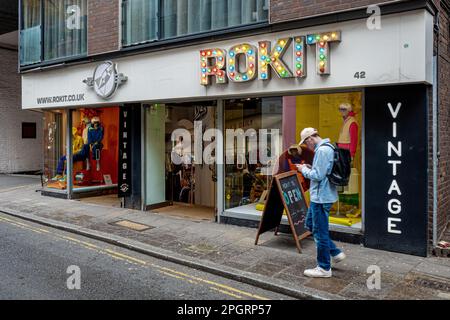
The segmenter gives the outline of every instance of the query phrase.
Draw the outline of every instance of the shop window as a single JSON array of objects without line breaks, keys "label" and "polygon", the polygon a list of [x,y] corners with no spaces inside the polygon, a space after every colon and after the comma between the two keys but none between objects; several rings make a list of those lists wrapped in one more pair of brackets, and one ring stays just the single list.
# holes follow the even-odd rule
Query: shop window
[{"label": "shop window", "polygon": [[66,189],[62,175],[57,175],[57,169],[58,163],[61,158],[66,152],[66,142],[65,137],[67,117],[66,113],[58,112],[44,112],[44,170],[43,175],[45,186],[62,190]]},{"label": "shop window", "polygon": [[37,135],[36,137],[36,123],[23,122],[22,125],[22,139],[36,139]]},{"label": "shop window", "polygon": [[[226,158],[225,173],[225,209],[244,214],[251,213],[259,213],[264,201],[264,197],[272,179],[274,160],[282,151],[282,97],[279,98],[243,99],[225,101],[224,112],[224,126],[228,133],[225,133],[225,154]],[[245,140],[240,143],[236,139],[244,139],[232,136],[228,130],[239,130],[243,131]],[[265,157],[261,157],[260,148],[264,148],[266,152],[262,152]],[[267,134],[263,133],[262,129],[268,129]]]},{"label": "shop window", "polygon": [[[361,137],[362,115],[361,93],[357,92],[293,96],[273,98],[234,100],[225,101],[225,129],[233,129],[240,128],[244,130],[253,129],[257,132],[262,129],[275,130],[280,130],[279,141],[279,147],[268,148],[268,152],[272,154],[272,159],[276,158],[276,164],[269,168],[261,162],[260,157],[255,165],[249,163],[251,148],[249,144],[249,134],[244,146],[245,154],[245,160],[243,164],[226,164],[225,175],[225,211],[233,214],[259,217],[264,209],[265,197],[273,175],[292,170],[297,170],[295,164],[303,162],[309,164],[313,162],[314,152],[308,149],[306,145],[299,146],[300,134],[303,128],[310,127],[316,128],[322,138],[329,138],[332,143],[338,143],[340,147],[350,149],[353,158],[352,165],[352,173],[349,186],[339,189],[339,200],[332,208],[330,214],[330,225],[357,229],[361,229],[362,213],[362,175],[362,158]],[[309,202],[309,183],[306,179],[302,183],[307,201]],[[229,145],[225,135],[225,153],[229,152]],[[259,139],[257,148],[261,148],[261,143]]]},{"label": "shop window", "polygon": [[112,107],[110,108],[82,109],[73,112],[72,117],[72,128],[73,136],[72,140],[73,160],[73,175],[74,191],[78,188],[98,186],[112,186],[118,184],[119,134],[119,107]]},{"label": "shop window", "polygon": [[[109,108],[81,109],[72,112],[72,125],[71,129],[72,135],[73,169],[72,176],[74,190],[89,187],[112,187],[118,184],[118,142],[119,108],[114,106]],[[66,130],[65,126],[66,116],[58,113],[47,113],[46,118],[46,159],[45,163],[47,183],[48,188],[64,190],[67,188],[67,160],[65,144]]]},{"label": "shop window", "polygon": [[29,65],[43,61],[47,61],[62,58],[85,55],[87,51],[87,0],[59,0],[53,1],[31,0],[23,0],[22,4],[20,56],[20,61],[21,65]]},{"label": "shop window", "polygon": [[284,110],[288,116],[282,117],[285,122],[285,127],[291,127],[295,129],[284,136],[286,144],[297,143],[299,139],[301,130],[306,127],[313,127],[317,129],[322,138],[329,138],[332,143],[338,143],[340,147],[346,148],[350,149],[353,158],[352,165],[352,173],[349,185],[347,187],[338,189],[339,195],[339,200],[332,208],[330,214],[330,224],[361,229],[361,224],[362,214],[361,210],[362,162],[361,134],[362,118],[362,97],[360,92],[352,92],[348,93],[344,93],[309,95],[304,95],[284,98]]}]

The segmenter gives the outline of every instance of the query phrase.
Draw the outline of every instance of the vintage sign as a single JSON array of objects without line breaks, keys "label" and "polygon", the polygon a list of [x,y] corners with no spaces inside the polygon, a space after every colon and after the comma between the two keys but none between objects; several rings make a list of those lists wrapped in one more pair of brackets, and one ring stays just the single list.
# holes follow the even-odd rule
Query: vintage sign
[{"label": "vintage sign", "polygon": [[119,137],[119,163],[118,188],[119,186],[118,196],[121,198],[130,196],[132,192],[132,181],[131,165],[132,161],[131,142],[131,133],[132,119],[131,115],[132,109],[131,107],[121,107],[120,110]]},{"label": "vintage sign", "polygon": [[427,94],[425,85],[406,85],[403,86],[367,88],[365,95],[366,106],[365,123],[366,156],[365,165],[366,169],[365,180],[365,242],[367,247],[422,256],[427,256],[427,185],[427,149]]},{"label": "vintage sign", "polygon": [[[316,70],[318,75],[326,75],[330,74],[330,62],[331,58],[330,43],[341,41],[341,31],[334,31],[316,34],[310,34],[306,36],[300,36],[278,39],[272,49],[272,41],[260,41],[257,46],[248,43],[244,43],[233,46],[228,50],[220,48],[200,50],[201,84],[207,86],[211,84],[211,78],[215,78],[215,82],[219,84],[225,84],[229,80],[233,82],[247,82],[257,79],[264,81],[269,80],[272,72],[282,79],[295,77],[299,78],[303,78],[307,76],[306,65],[307,59],[306,50],[307,46],[314,46],[316,50]],[[293,50],[293,59],[291,69],[282,58],[286,52],[291,46]]]},{"label": "vintage sign", "polygon": [[312,234],[304,228],[308,208],[301,185],[299,173],[295,171],[290,172],[274,176],[266,201],[255,243],[257,246],[260,235],[268,231],[275,229],[276,234],[282,218],[284,210],[286,212],[290,227],[295,240],[298,251],[301,253],[301,248],[300,241]]},{"label": "vintage sign", "polygon": [[96,67],[93,77],[82,80],[90,87],[92,87],[98,96],[104,99],[108,99],[112,97],[115,93],[120,85],[126,82],[128,78],[117,70],[117,64],[110,61],[106,61]]}]

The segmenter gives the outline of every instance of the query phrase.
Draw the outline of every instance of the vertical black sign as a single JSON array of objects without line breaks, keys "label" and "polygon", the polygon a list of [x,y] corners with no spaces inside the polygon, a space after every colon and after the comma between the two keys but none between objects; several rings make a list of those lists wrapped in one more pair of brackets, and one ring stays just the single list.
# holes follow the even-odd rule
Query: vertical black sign
[{"label": "vertical black sign", "polygon": [[132,186],[131,163],[132,159],[131,144],[132,108],[127,106],[125,106],[120,108],[119,139],[119,157],[118,194],[119,197],[127,197],[131,195],[132,191]]},{"label": "vertical black sign", "polygon": [[365,236],[365,244],[368,247],[422,256],[426,256],[427,252],[427,151],[427,90],[425,85],[406,85],[402,86],[367,88],[365,96]]}]

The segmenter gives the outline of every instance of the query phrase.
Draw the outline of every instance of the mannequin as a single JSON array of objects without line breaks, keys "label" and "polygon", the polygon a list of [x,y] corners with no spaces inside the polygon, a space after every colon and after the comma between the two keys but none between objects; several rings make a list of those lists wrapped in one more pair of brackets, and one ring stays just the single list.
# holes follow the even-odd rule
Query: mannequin
[{"label": "mannequin", "polygon": [[[73,162],[83,161],[87,158],[88,154],[84,151],[86,151],[84,147],[83,138],[78,134],[78,130],[75,126],[72,129],[72,138]],[[64,165],[67,159],[66,155],[63,155],[58,162],[56,172],[56,176],[51,180],[59,180],[63,179]]]},{"label": "mannequin", "polygon": [[90,120],[89,118],[85,116],[83,119],[83,122],[84,128],[82,132],[82,137],[85,145],[86,144],[87,146],[88,142],[88,132],[91,125]]},{"label": "mannequin", "polygon": [[100,171],[100,165],[101,151],[103,147],[102,141],[104,136],[104,129],[100,122],[100,118],[98,117],[93,117],[91,121],[91,125],[88,129],[88,144],[91,148],[93,156],[97,163],[96,167],[97,171]]},{"label": "mannequin", "polygon": [[[304,145],[295,145],[290,146],[288,150],[284,151],[278,158],[278,169],[275,174],[276,175],[287,172],[292,171],[298,171],[296,164],[305,164],[312,165],[313,160],[314,156],[314,152],[312,151]],[[302,179],[301,184],[302,182],[303,192],[309,190],[310,184],[309,180]]]},{"label": "mannequin", "polygon": [[344,121],[340,131],[339,137],[337,143],[340,148],[346,149],[350,151],[351,156],[353,161],[355,156],[358,144],[358,133],[359,127],[357,122],[355,116],[352,105],[348,103],[342,103],[339,107],[339,111],[341,114]]},{"label": "mannequin", "polygon": [[[352,166],[350,178],[348,186],[344,187],[341,193],[345,195],[355,195],[359,194],[359,173],[355,165],[355,157],[358,145],[358,134],[359,128],[352,105],[349,103],[342,103],[339,107],[339,112],[341,113],[343,120],[343,124],[341,128],[337,145],[341,148],[349,150],[352,158]],[[345,214],[348,219],[346,204],[341,206],[341,201],[339,201],[337,211],[340,215]],[[357,218],[360,214],[360,210],[359,213],[352,212],[352,218]],[[350,204],[350,208],[354,207]]]}]

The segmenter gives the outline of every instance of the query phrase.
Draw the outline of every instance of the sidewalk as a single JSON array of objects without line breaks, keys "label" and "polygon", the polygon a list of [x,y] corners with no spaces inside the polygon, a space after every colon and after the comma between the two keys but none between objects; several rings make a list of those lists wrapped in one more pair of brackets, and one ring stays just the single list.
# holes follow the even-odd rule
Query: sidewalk
[{"label": "sidewalk", "polygon": [[[256,230],[252,229],[201,221],[193,221],[151,213],[102,206],[40,196],[39,185],[30,185],[22,187],[0,190],[0,211],[23,218],[106,241],[160,258],[197,268],[206,271],[299,298],[328,299],[450,299],[450,259],[433,257],[423,258],[374,250],[355,245],[337,242],[337,245],[344,250],[348,258],[333,269],[333,279],[310,279],[303,276],[304,268],[315,267],[315,244],[310,238],[302,242],[303,254],[298,254],[290,235],[282,235],[275,237],[272,232],[262,235],[258,246],[254,245]],[[370,275],[365,272],[370,265],[375,265],[381,268],[381,290],[368,290],[366,283]],[[148,226],[148,230],[140,231],[113,224],[121,219]]]}]

